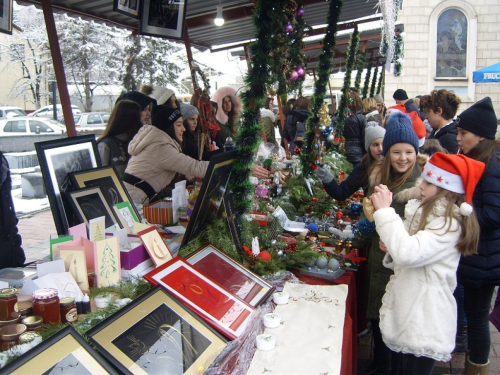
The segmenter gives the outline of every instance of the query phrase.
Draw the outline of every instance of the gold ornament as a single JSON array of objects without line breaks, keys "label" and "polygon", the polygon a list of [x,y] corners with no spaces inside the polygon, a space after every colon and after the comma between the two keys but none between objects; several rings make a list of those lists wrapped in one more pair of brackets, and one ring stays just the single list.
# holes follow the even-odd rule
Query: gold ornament
[{"label": "gold ornament", "polygon": [[331,120],[328,111],[328,105],[324,102],[319,111],[318,117],[319,117],[322,124],[326,127],[326,126],[330,126],[331,122]]}]

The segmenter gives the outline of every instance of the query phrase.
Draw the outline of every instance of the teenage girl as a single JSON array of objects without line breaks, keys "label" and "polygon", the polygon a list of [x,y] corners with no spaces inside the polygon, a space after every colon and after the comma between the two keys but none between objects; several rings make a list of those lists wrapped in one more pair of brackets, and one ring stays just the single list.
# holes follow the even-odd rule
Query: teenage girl
[{"label": "teenage girl", "polygon": [[437,151],[422,170],[420,188],[420,200],[410,200],[405,207],[405,223],[392,207],[392,193],[383,185],[377,186],[370,198],[376,211],[374,215],[377,231],[380,236],[380,248],[387,252],[384,258],[384,266],[393,269],[395,273],[388,282],[380,311],[380,328],[385,344],[399,355],[398,374],[417,375],[431,374],[435,361],[449,361],[455,344],[457,309],[453,293],[457,285],[456,272],[461,255],[469,255],[475,252],[479,238],[479,225],[470,205],[475,187],[482,175],[485,164],[461,155],[448,155]]},{"label": "teenage girl", "polygon": [[[419,145],[417,136],[413,130],[411,120],[409,116],[399,111],[395,111],[389,118],[383,142],[383,160],[374,163],[369,172],[369,181],[368,198],[374,191],[375,187],[381,184],[387,185],[389,189],[394,195],[394,199],[391,205],[399,216],[403,218],[405,205],[411,198],[419,198],[419,179],[422,165],[426,163],[426,157],[418,156]],[[386,286],[393,271],[383,266],[382,262],[385,254],[379,247],[379,239],[378,234],[374,232],[368,255],[368,262],[369,284],[367,317],[371,322],[374,341],[374,361],[365,373],[370,374],[389,374],[391,369],[391,360],[392,352],[383,342],[379,327],[379,312]],[[364,205],[365,213],[367,207]]]}]

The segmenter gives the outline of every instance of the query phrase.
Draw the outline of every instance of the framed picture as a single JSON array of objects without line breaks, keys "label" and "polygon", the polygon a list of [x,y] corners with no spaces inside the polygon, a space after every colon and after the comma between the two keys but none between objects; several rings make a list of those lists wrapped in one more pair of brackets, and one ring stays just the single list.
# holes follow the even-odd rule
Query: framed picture
[{"label": "framed picture", "polygon": [[106,201],[103,193],[100,187],[91,187],[89,188],[73,190],[66,193],[73,208],[80,221],[85,223],[89,228],[89,220],[104,217],[105,219],[105,229],[116,225],[120,226],[112,210]]},{"label": "framed picture", "polygon": [[133,18],[138,18],[140,0],[113,0],[113,11],[129,16]]},{"label": "framed picture", "polygon": [[241,335],[246,328],[255,309],[251,306],[196,269],[179,256],[148,273],[143,277],[153,285],[160,285],[165,288],[177,298],[189,307],[225,336],[231,339],[235,339]]},{"label": "framed picture", "polygon": [[136,219],[140,217],[139,213],[117,173],[113,166],[106,166],[104,167],[96,168],[69,173],[70,181],[75,188],[96,187],[100,187],[108,204],[109,207],[113,207],[116,204],[127,202],[134,212],[135,217]]},{"label": "framed picture", "polygon": [[34,347],[11,363],[2,368],[2,372],[7,374],[79,374],[83,375],[100,374],[118,374],[118,372],[105,360],[78,334],[74,328],[70,326],[66,327]]},{"label": "framed picture", "polygon": [[140,22],[140,26],[139,33],[141,34],[172,39],[183,39],[186,12],[187,4],[187,0],[143,0],[141,5]]},{"label": "framed picture", "polygon": [[13,7],[13,0],[0,0],[0,32],[2,32],[8,34],[12,34],[12,29]]},{"label": "framed picture", "polygon": [[70,184],[68,173],[93,168],[100,167],[101,163],[94,134],[83,136],[71,137],[35,143],[35,147],[41,170],[45,187],[51,208],[53,217],[58,235],[65,235],[69,227],[81,223],[74,214],[69,203],[64,193],[69,190]]},{"label": "framed picture", "polygon": [[232,258],[225,254],[219,249],[212,244],[208,243],[195,251],[186,257],[186,261],[196,269],[212,279],[250,305],[256,307],[265,302],[270,295],[274,292],[275,288],[260,277],[249,270]]},{"label": "framed picture", "polygon": [[200,369],[206,369],[221,350],[225,347],[227,340],[186,307],[173,296],[162,288],[156,287],[147,292],[94,327],[87,332],[90,341],[106,359],[110,362],[123,374],[198,374]]},{"label": "framed picture", "polygon": [[163,240],[160,235],[160,234],[155,226],[149,228],[141,231],[137,233],[150,257],[156,267],[160,266],[164,264],[173,258],[171,253],[168,247]]},{"label": "framed picture", "polygon": [[210,205],[211,200],[221,200],[225,192],[230,177],[232,166],[237,156],[237,150],[231,150],[231,151],[218,154],[212,156],[199,193],[184,235],[181,246],[186,245],[194,239],[206,226],[206,215]]}]

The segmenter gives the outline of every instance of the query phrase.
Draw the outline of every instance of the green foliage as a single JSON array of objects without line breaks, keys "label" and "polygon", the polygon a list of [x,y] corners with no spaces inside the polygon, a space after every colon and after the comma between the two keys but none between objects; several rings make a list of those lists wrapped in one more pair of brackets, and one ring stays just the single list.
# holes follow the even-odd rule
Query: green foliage
[{"label": "green foliage", "polygon": [[402,35],[398,32],[396,32],[396,34],[394,38],[394,54],[393,58],[394,66],[394,77],[398,77],[402,75],[403,66],[404,52],[404,44]]},{"label": "green foliage", "polygon": [[384,76],[384,66],[381,66],[381,69],[378,81],[378,84],[376,92],[377,94],[381,93],[382,87]]},{"label": "green foliage", "polygon": [[371,84],[370,92],[369,97],[372,98],[374,97],[375,93],[375,89],[377,81],[378,66],[375,66],[373,69],[373,74]]},{"label": "green foliage", "polygon": [[370,59],[368,63],[367,70],[365,77],[365,80],[362,92],[362,98],[364,99],[367,97],[368,93],[370,80],[371,72],[373,64],[373,59]]},{"label": "green foliage", "polygon": [[[311,29],[306,24],[303,16],[301,17],[294,17],[293,20],[295,23],[292,31],[289,35],[288,60],[290,61],[290,68],[293,69],[299,67],[303,67],[305,70],[307,63],[307,59],[303,51],[305,44],[303,41],[305,31]],[[288,81],[288,87],[287,92],[297,91],[301,92],[303,83],[305,79],[305,74],[295,81]],[[279,88],[278,89],[278,94],[283,94]]]},{"label": "green foliage", "polygon": [[109,286],[91,288],[88,294],[90,298],[94,298],[99,295],[104,294],[111,294],[117,296],[119,299],[126,298],[134,299],[145,292],[150,289],[151,285],[141,277],[132,277],[130,278],[122,278],[118,284]]},{"label": "green foliage", "polygon": [[358,92],[359,92],[361,79],[362,78],[362,74],[364,70],[366,59],[366,52],[361,52],[358,56],[356,68],[357,72],[355,80],[354,89]]},{"label": "green foliage", "polygon": [[322,52],[319,57],[318,67],[316,73],[317,81],[316,79],[314,93],[312,101],[311,111],[312,115],[307,119],[306,126],[306,131],[300,156],[302,161],[303,173],[306,176],[312,173],[316,158],[312,153],[316,152],[314,146],[316,139],[315,132],[319,122],[319,113],[323,103],[323,99],[326,93],[326,88],[328,83],[334,55],[334,48],[336,44],[336,39],[335,35],[338,30],[338,24],[343,3],[343,0],[331,0],[329,6],[327,21],[327,26],[325,36],[322,43]]}]

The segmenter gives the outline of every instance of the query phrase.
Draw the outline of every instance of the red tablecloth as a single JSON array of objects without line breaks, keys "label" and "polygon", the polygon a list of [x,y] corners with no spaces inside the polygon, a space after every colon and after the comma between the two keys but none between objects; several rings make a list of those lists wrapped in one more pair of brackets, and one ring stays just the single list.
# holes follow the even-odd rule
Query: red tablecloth
[{"label": "red tablecloth", "polygon": [[330,280],[318,277],[302,275],[297,271],[293,271],[299,280],[308,284],[315,285],[333,285],[346,284],[348,287],[348,293],[346,303],[346,310],[343,335],[341,370],[341,375],[349,375],[357,373],[357,309],[356,286],[356,281],[355,272],[347,271],[345,274],[334,280]]}]

